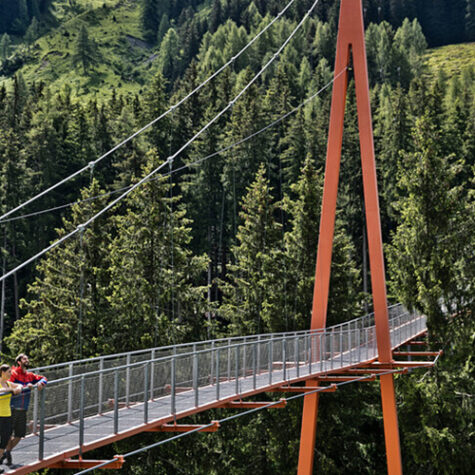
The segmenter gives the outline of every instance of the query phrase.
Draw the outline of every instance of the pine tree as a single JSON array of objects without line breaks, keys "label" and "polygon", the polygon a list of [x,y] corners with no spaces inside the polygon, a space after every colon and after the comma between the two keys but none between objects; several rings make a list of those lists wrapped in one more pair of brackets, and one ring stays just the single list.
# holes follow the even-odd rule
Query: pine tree
[{"label": "pine tree", "polygon": [[11,41],[9,35],[6,33],[4,33],[1,38],[0,43],[0,59],[3,61],[9,57]]},{"label": "pine tree", "polygon": [[30,47],[32,43],[38,39],[39,35],[39,27],[38,20],[34,16],[25,34],[25,41]]},{"label": "pine tree", "polygon": [[451,163],[453,159],[445,155],[441,134],[433,119],[427,113],[417,120],[414,132],[414,152],[405,154],[403,163],[404,169],[401,174],[400,185],[405,192],[400,201],[402,219],[389,248],[388,258],[393,291],[401,301],[410,307],[417,307],[429,316],[428,325],[432,338],[443,338],[447,331],[447,312],[455,312],[462,304],[464,290],[457,277],[463,267],[466,253],[466,244],[470,231],[467,227],[467,219],[460,190],[454,187],[455,169]]},{"label": "pine tree", "polygon": [[280,226],[275,220],[275,214],[277,206],[274,202],[266,175],[266,168],[261,164],[256,175],[255,181],[247,188],[247,192],[242,201],[242,210],[240,214],[242,221],[237,233],[237,243],[232,249],[235,263],[229,266],[229,281],[223,285],[224,300],[219,312],[230,322],[232,333],[241,335],[267,332],[275,325],[269,318],[265,318],[263,314],[268,302],[269,291],[265,281],[269,268],[276,265],[271,256],[271,251],[279,245],[281,238]]},{"label": "pine tree", "polygon": [[100,53],[97,45],[94,40],[89,38],[88,32],[86,26],[82,25],[79,32],[77,40],[74,46],[74,50],[72,56],[72,61],[74,66],[81,65],[83,70],[83,74],[87,74],[90,70],[100,59]]},{"label": "pine tree", "polygon": [[[188,247],[190,242],[190,222],[180,201],[181,196],[174,194],[167,177],[158,176],[139,188],[129,198],[126,213],[116,218],[117,235],[110,247],[111,271],[111,294],[109,300],[114,317],[113,328],[108,338],[102,342],[107,351],[129,350],[199,339],[203,338],[205,287],[200,285],[208,260],[203,256],[193,256]],[[148,162],[143,173],[148,173],[158,165],[158,155],[152,150],[148,155]]]},{"label": "pine tree", "polygon": [[160,46],[160,51],[157,60],[162,76],[172,82],[176,79],[181,72],[181,51],[180,38],[174,28],[170,28],[162,39]]},{"label": "pine tree", "polygon": [[[103,342],[109,340],[111,331],[110,314],[106,298],[109,281],[107,258],[107,246],[110,238],[106,218],[99,218],[83,231],[53,250],[42,259],[37,266],[38,276],[29,287],[27,298],[22,300],[21,305],[25,314],[21,319],[16,321],[13,331],[6,341],[11,353],[26,352],[39,363],[50,364],[59,361],[65,361],[84,356],[94,356],[104,351]],[[105,205],[101,199],[73,205],[71,220],[64,219],[62,228],[58,230],[58,238],[70,232],[98,211]],[[93,181],[90,186],[81,193],[84,200],[102,193],[97,182]]]},{"label": "pine tree", "polygon": [[142,9],[140,18],[142,29],[144,33],[144,36],[147,40],[152,42],[156,40],[158,27],[159,23],[159,15],[158,15],[160,0],[143,0],[142,5]]},{"label": "pine tree", "polygon": [[466,0],[465,28],[466,41],[475,41],[475,0]]}]

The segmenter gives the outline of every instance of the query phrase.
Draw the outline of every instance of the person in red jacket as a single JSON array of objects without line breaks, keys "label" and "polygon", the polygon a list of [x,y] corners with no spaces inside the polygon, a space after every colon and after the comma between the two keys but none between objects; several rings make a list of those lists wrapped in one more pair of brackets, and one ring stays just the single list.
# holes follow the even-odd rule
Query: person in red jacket
[{"label": "person in red jacket", "polygon": [[27,416],[27,412],[29,404],[31,392],[31,388],[36,385],[40,391],[47,383],[47,378],[28,371],[29,363],[28,355],[23,354],[19,354],[15,360],[16,366],[12,367],[10,381],[20,385],[24,388],[19,395],[13,396],[11,400],[12,418],[12,426],[13,430],[11,438],[4,453],[0,458],[0,463],[6,460],[7,465],[12,465],[11,451],[26,434]]}]

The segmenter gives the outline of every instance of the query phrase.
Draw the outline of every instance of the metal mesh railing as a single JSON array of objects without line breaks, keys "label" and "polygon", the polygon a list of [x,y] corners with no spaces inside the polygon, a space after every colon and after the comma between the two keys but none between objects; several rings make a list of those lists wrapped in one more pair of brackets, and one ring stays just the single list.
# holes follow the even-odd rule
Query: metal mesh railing
[{"label": "metal mesh railing", "polygon": [[[39,458],[44,456],[44,431],[49,425],[72,424],[77,425],[78,445],[82,444],[87,435],[89,419],[94,416],[104,416],[105,423],[100,436],[112,435],[127,427],[137,426],[162,417],[179,414],[222,398],[228,398],[284,382],[357,364],[377,357],[376,333],[372,314],[322,330],[260,335],[210,341],[115,355],[50,367],[50,381],[42,391],[34,390],[28,416],[32,420],[31,431],[39,434]],[[396,347],[425,330],[425,317],[408,311],[400,305],[389,308],[391,344]],[[65,374],[66,376],[51,381],[51,374]],[[123,411],[124,408],[134,408],[134,411]]]}]

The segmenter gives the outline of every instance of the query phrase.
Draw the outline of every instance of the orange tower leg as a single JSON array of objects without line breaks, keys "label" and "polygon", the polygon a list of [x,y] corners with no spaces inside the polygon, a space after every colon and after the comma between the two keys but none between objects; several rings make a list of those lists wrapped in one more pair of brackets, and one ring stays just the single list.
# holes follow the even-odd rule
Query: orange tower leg
[{"label": "orange tower leg", "polygon": [[[313,329],[325,327],[328,301],[333,239],[339,176],[348,73],[345,69],[348,65],[352,53],[357,105],[366,217],[373,300],[379,361],[384,362],[392,362],[388,316],[384,265],[372,126],[364,34],[362,4],[361,0],[341,0],[340,14],[335,67],[335,80],[333,88],[326,164],[318,247],[311,327]],[[393,377],[390,373],[380,378],[388,472],[391,475],[402,474],[399,436]],[[313,472],[314,452],[318,411],[318,394],[305,396],[302,423],[298,475],[309,475]],[[317,381],[308,381],[307,385],[315,386]]]}]

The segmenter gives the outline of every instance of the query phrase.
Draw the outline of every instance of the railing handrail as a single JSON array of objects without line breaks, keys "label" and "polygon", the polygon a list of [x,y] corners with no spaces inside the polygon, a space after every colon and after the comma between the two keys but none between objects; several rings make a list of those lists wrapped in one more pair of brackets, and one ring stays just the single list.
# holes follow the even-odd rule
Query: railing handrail
[{"label": "railing handrail", "polygon": [[[231,349],[248,345],[251,343],[265,343],[271,341],[281,341],[299,337],[318,335],[322,338],[328,335],[334,335],[338,333],[348,333],[363,329],[372,329],[376,325],[371,325],[362,328],[346,329],[341,328],[344,326],[348,326],[353,322],[369,316],[365,315],[363,317],[322,329],[305,330],[294,332],[284,332],[253,335],[249,335],[245,337],[226,338],[217,340],[209,340],[211,343],[219,341],[226,342],[238,338],[244,339],[253,337],[257,341],[244,341],[237,343],[191,351],[184,353],[171,354],[159,357],[113,367],[100,369],[56,379],[49,382],[49,385],[62,383],[76,380],[84,376],[91,377],[113,372],[138,367],[150,363],[161,363],[172,359],[183,358],[206,353],[213,353],[219,350]],[[409,314],[411,312],[407,310],[400,315],[390,318],[389,322],[405,314]],[[193,346],[192,343],[187,345]]]},{"label": "railing handrail", "polygon": [[[103,360],[118,359],[116,358],[139,355],[160,350],[171,350],[188,346],[199,345],[203,345],[240,339],[251,338],[257,338],[269,335],[269,333],[264,333],[260,334],[254,334],[241,336],[227,337],[216,339],[184,343],[131,351],[107,355],[103,355],[91,358],[86,358],[59,363],[51,365],[41,366],[36,367],[31,370],[33,372],[41,372],[49,369],[53,370],[57,369],[66,368],[73,365],[89,364]],[[272,335],[285,335],[295,333],[294,334],[312,331],[319,332],[335,331],[336,328],[367,318],[371,318],[375,312],[370,313],[342,323],[336,324],[330,327],[311,330],[304,330],[293,332],[280,332],[270,334]],[[388,306],[388,310],[399,306],[404,307],[399,303]]]}]

